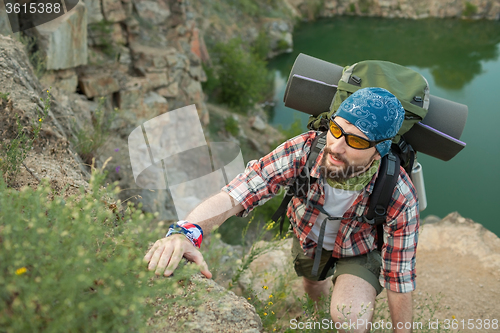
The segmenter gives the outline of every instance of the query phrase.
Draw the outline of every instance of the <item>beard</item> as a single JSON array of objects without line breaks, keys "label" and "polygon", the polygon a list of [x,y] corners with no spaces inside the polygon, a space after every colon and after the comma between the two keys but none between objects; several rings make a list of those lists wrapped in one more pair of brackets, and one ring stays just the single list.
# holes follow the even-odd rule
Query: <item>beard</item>
[{"label": "beard", "polygon": [[[370,157],[367,161],[363,161],[358,164],[353,164],[350,162],[343,156],[336,153],[332,153],[328,147],[325,147],[323,156],[321,162],[320,171],[324,178],[342,182],[359,174],[367,170],[372,163],[377,152]],[[332,156],[336,159],[343,162],[343,166],[337,166],[331,165],[328,159],[330,154]]]}]

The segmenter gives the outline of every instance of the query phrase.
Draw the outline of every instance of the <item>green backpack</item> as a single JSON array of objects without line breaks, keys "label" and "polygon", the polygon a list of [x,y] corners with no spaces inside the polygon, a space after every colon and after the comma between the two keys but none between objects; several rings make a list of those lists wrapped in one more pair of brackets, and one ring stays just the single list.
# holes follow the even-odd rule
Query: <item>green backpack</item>
[{"label": "green backpack", "polygon": [[331,110],[322,113],[316,116],[311,116],[308,122],[308,128],[314,130],[327,130],[327,122],[336,111],[344,100],[353,93],[359,89],[367,87],[378,87],[386,89],[398,98],[405,110],[405,119],[401,128],[397,135],[393,140],[394,143],[398,143],[402,135],[409,131],[414,124],[421,121],[426,115],[429,107],[429,88],[427,80],[420,74],[409,68],[393,63],[385,61],[367,60],[369,61],[362,61],[351,66],[345,67],[339,80],[336,93],[331,106]]}]

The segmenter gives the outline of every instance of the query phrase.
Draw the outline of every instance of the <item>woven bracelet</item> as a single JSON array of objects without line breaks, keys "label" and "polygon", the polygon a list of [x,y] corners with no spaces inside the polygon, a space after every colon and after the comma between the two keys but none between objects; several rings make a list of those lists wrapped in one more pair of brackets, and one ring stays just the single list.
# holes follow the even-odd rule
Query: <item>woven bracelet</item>
[{"label": "woven bracelet", "polygon": [[184,220],[182,220],[169,226],[169,230],[165,237],[175,234],[182,234],[196,247],[200,249],[203,237],[203,232],[202,228],[198,225]]}]

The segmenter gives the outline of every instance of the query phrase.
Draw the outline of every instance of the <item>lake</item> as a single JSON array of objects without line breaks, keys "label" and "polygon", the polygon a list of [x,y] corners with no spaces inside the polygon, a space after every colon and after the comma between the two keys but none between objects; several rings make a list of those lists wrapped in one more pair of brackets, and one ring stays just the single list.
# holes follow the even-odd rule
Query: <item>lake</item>
[{"label": "lake", "polygon": [[272,112],[272,124],[287,127],[296,119],[300,119],[306,130],[308,115],[283,106],[283,98],[286,82],[294,61],[300,52],[343,66],[370,59],[386,60],[410,67],[425,76],[429,83],[431,94],[468,105],[469,111],[467,122],[461,138],[468,145],[448,163],[420,153],[418,158],[423,167],[428,205],[421,216],[436,215],[441,218],[456,210],[463,216],[474,220],[500,236],[500,194],[495,190],[500,189],[500,51],[500,21],[471,21],[448,19],[436,19],[414,20],[349,17],[338,17],[327,20],[300,24],[294,31],[294,52],[272,59],[269,66],[275,73],[275,106]]}]

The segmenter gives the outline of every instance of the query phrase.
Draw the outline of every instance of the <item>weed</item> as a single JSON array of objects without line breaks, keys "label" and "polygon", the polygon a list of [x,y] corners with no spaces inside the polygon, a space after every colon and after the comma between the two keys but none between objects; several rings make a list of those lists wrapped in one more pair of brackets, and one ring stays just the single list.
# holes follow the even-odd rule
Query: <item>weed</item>
[{"label": "weed", "polygon": [[111,58],[116,58],[118,52],[114,44],[113,39],[111,35],[113,31],[113,23],[105,20],[100,21],[100,22],[89,25],[89,29],[94,37],[94,41],[100,48],[102,52],[106,55]]},{"label": "weed", "polygon": [[71,140],[77,152],[86,164],[90,165],[92,160],[95,156],[98,148],[102,146],[110,134],[110,130],[112,122],[118,111],[116,108],[111,114],[107,115],[104,109],[104,105],[106,101],[105,97],[101,97],[98,102],[98,105],[92,116],[92,126],[87,125],[79,129],[76,134],[76,138]]},{"label": "weed", "polygon": [[9,93],[1,93],[0,91],[0,99],[4,101],[8,101],[8,96],[11,94]]},{"label": "weed", "polygon": [[43,123],[48,113],[51,99],[50,90],[47,90],[47,96],[45,100],[42,99],[44,106],[44,108],[38,116],[37,119],[32,119],[30,126],[24,126],[20,117],[16,114],[16,120],[15,137],[9,140],[5,140],[1,145],[2,149],[0,152],[0,171],[5,179],[12,179],[16,176],[20,169],[21,165],[26,158],[27,154],[33,147],[34,143],[38,138]]},{"label": "weed", "polygon": [[37,43],[37,38],[32,36],[25,35],[19,34],[19,41],[25,46],[25,50],[28,56],[28,58],[33,68],[35,76],[40,79],[46,71],[46,62],[45,55],[41,51]]}]

